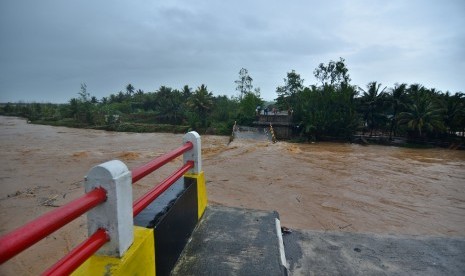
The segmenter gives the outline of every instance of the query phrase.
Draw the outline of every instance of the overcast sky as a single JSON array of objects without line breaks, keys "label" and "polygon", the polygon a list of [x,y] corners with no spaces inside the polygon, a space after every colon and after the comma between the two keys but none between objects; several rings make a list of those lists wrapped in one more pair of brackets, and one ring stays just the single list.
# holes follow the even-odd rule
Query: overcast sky
[{"label": "overcast sky", "polygon": [[306,86],[317,83],[312,73],[318,64],[345,58],[353,84],[365,88],[368,82],[377,81],[391,88],[396,82],[419,83],[427,87],[452,92],[465,91],[465,0],[434,0],[354,1],[350,0],[306,1],[243,0],[235,1],[155,1],[143,0],[123,1],[1,0],[0,5],[0,102],[14,101],[65,102],[78,95],[81,83],[87,83],[88,93],[99,98],[124,90],[128,83],[147,92],[155,91],[162,85],[180,89],[186,84],[195,89],[203,83],[216,95],[237,95],[235,81],[241,68],[247,68],[255,87],[260,87],[262,96],[266,101],[276,98],[276,87],[282,84],[287,72],[294,70],[301,75]]}]

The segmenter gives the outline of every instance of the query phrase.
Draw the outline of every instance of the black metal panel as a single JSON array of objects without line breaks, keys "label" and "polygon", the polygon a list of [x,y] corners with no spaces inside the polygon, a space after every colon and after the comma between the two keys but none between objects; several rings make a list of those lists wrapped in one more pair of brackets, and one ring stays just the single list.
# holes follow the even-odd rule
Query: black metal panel
[{"label": "black metal panel", "polygon": [[148,228],[154,228],[157,223],[162,219],[169,209],[176,201],[185,191],[188,185],[185,185],[183,177],[177,181],[141,212],[134,218],[134,225],[143,227]]},{"label": "black metal panel", "polygon": [[[186,178],[181,179],[172,186],[172,190],[166,192],[151,204],[134,219],[135,225],[151,228],[154,228],[155,248],[156,275],[169,275],[192,233],[198,221],[198,210],[197,187],[195,180]],[[182,187],[181,191],[178,187]],[[168,196],[164,194],[168,192]]]}]

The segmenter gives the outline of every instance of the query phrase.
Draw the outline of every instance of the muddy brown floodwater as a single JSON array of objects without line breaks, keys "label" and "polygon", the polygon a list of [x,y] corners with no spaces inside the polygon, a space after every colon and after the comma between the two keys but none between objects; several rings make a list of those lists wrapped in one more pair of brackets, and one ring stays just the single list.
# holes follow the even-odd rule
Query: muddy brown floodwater
[{"label": "muddy brown floodwater", "polygon": [[[204,171],[206,175],[209,204],[218,204],[237,207],[278,211],[283,225],[291,228],[330,231],[364,232],[394,234],[449,236],[465,236],[465,152],[443,149],[411,149],[370,145],[323,143],[308,144],[272,143],[265,141],[238,139],[227,145],[228,137],[203,135],[202,139]],[[40,215],[83,195],[83,178],[92,166],[113,159],[121,159],[131,169],[181,145],[182,135],[122,133],[27,124],[22,118],[0,117],[0,236]],[[34,275],[42,272],[84,239],[87,233],[84,215],[0,267],[0,275]],[[163,179],[183,161],[179,158],[134,186],[134,198],[138,198],[154,184]]]}]

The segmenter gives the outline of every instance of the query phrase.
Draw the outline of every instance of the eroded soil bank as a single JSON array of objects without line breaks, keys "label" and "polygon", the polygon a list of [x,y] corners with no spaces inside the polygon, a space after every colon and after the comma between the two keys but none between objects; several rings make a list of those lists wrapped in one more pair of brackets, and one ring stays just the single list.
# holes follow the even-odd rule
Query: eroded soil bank
[{"label": "eroded soil bank", "polygon": [[[210,204],[278,211],[284,226],[298,229],[379,233],[386,234],[449,236],[465,236],[465,152],[443,149],[411,149],[381,146],[331,143],[293,144],[282,142],[275,144],[265,141],[238,139],[228,145],[228,137],[202,135],[203,163],[207,181],[207,190]],[[92,166],[113,159],[120,159],[131,169],[143,164],[151,159],[180,146],[183,135],[122,133],[33,125],[19,118],[0,117],[0,234],[4,234],[18,226],[83,194],[82,180]],[[84,216],[39,243],[0,267],[0,275],[38,274],[51,265],[87,236]],[[138,197],[180,165],[183,160],[179,158],[134,186],[134,199]]]}]

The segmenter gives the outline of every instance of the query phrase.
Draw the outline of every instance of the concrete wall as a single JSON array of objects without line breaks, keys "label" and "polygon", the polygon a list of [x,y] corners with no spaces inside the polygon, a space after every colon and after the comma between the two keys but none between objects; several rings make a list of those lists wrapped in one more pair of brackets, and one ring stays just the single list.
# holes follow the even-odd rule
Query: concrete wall
[{"label": "concrete wall", "polygon": [[258,121],[253,122],[254,126],[268,128],[272,124],[275,134],[275,135],[278,140],[282,139],[286,140],[291,138],[292,134],[292,126],[291,117],[287,115],[258,115]]}]

